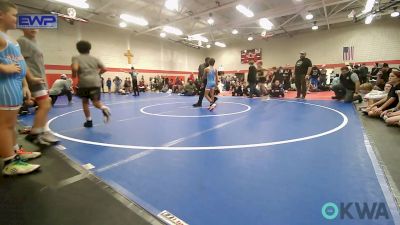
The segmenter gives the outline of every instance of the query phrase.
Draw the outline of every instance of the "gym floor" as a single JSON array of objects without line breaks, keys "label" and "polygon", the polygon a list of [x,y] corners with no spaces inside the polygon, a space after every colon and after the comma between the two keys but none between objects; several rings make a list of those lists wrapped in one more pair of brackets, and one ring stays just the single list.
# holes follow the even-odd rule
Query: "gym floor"
[{"label": "gym floor", "polygon": [[[341,203],[354,202],[367,203],[382,202],[386,204],[390,219],[367,220],[357,219],[328,221],[334,224],[399,224],[399,214],[395,199],[400,182],[400,170],[398,148],[400,142],[398,138],[399,129],[387,127],[378,120],[362,118],[352,104],[345,104],[334,101],[318,100],[298,101],[294,100],[252,99],[236,97],[221,97],[215,110],[211,113],[205,108],[191,108],[196,98],[162,94],[145,94],[138,98],[105,94],[102,99],[112,109],[112,122],[103,125],[100,111],[92,109],[95,128],[87,129],[82,128],[83,117],[79,100],[75,98],[72,107],[62,97],[50,114],[49,128],[63,140],[60,147],[44,150],[44,156],[36,161],[42,165],[42,171],[31,176],[10,178],[0,178],[1,190],[9,207],[0,213],[0,224],[65,224],[163,224],[155,217],[165,210],[191,225],[212,225],[305,224],[324,224],[328,222],[321,214],[321,208],[326,202]],[[21,124],[30,124],[33,116],[29,115],[21,118]],[[28,149],[32,149],[30,145],[23,144]],[[4,215],[15,215],[5,219]]]}]

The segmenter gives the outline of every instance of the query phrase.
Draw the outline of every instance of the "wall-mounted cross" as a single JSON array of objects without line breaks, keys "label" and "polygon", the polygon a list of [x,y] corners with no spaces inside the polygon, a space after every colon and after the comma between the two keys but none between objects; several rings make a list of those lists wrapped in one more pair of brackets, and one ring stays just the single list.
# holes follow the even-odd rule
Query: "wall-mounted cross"
[{"label": "wall-mounted cross", "polygon": [[132,59],[134,55],[133,56],[132,52],[128,49],[126,53],[124,54],[125,58],[126,56],[128,60],[128,64],[132,64]]}]

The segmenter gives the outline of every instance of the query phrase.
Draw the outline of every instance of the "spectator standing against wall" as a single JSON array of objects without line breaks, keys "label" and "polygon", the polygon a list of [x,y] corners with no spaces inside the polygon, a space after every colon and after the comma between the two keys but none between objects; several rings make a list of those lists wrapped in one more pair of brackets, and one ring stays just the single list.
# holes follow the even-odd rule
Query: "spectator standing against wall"
[{"label": "spectator standing against wall", "polygon": [[108,92],[110,95],[111,91],[112,83],[111,78],[108,78],[106,82],[106,85],[108,89]]}]

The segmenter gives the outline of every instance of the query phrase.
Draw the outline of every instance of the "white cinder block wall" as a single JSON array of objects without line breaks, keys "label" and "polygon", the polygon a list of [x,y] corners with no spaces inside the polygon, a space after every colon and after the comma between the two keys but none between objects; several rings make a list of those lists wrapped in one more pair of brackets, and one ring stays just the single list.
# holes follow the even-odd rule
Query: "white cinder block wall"
[{"label": "white cinder block wall", "polygon": [[375,21],[370,25],[366,25],[361,22],[353,25],[327,30],[322,30],[300,34],[291,38],[285,37],[268,40],[270,41],[261,40],[249,42],[247,40],[231,44],[226,48],[222,48],[214,47],[205,52],[206,54],[216,58],[217,64],[223,66],[224,70],[233,71],[247,69],[249,65],[242,65],[240,62],[240,51],[244,49],[262,48],[263,60],[265,66],[269,68],[273,66],[284,66],[287,64],[293,66],[299,57],[299,52],[303,50],[307,51],[309,59],[312,59],[313,64],[337,64],[344,63],[342,56],[343,47],[351,46],[355,46],[355,58],[354,62],[371,62],[379,60],[400,60],[400,19],[389,19],[384,21]]}]

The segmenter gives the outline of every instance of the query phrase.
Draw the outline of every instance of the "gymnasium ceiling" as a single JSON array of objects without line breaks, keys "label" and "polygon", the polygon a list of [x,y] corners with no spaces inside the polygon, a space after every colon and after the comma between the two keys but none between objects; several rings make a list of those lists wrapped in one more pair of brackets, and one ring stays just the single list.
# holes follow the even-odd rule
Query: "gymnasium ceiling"
[{"label": "gymnasium ceiling", "polygon": [[[353,9],[357,15],[365,8],[366,0],[221,0],[217,1],[209,0],[179,0],[179,7],[177,11],[168,10],[164,5],[166,0],[86,0],[90,6],[89,10],[76,8],[78,17],[86,19],[91,23],[97,23],[109,26],[119,27],[120,20],[119,15],[123,13],[145,18],[149,24],[144,27],[132,24],[120,29],[130,29],[134,35],[148,35],[160,37],[160,33],[164,25],[176,27],[182,30],[184,34],[180,36],[168,35],[167,39],[194,47],[198,45],[198,41],[187,41],[187,35],[201,34],[209,39],[209,44],[218,41],[228,44],[232,42],[242,40],[246,41],[249,36],[259,39],[273,38],[285,35],[292,36],[299,32],[312,32],[311,27],[316,23],[320,29],[331,29],[337,24],[354,22],[348,16]],[[22,12],[47,12],[54,11],[67,14],[67,8],[72,6],[52,0],[14,0],[13,2],[19,5]],[[272,30],[266,32],[266,37],[260,36],[264,29],[258,24],[259,18],[268,18],[274,25]],[[235,7],[239,4],[246,6],[254,12],[254,17],[249,18],[238,12]],[[387,4],[400,3],[398,0],[378,0],[374,8]],[[211,27],[207,21],[211,14],[215,22]],[[305,16],[309,12],[315,17],[311,20],[306,20]],[[231,34],[233,29],[237,29],[240,33],[236,35]],[[387,11],[382,16],[387,16]],[[205,47],[206,43],[201,47]]]}]

